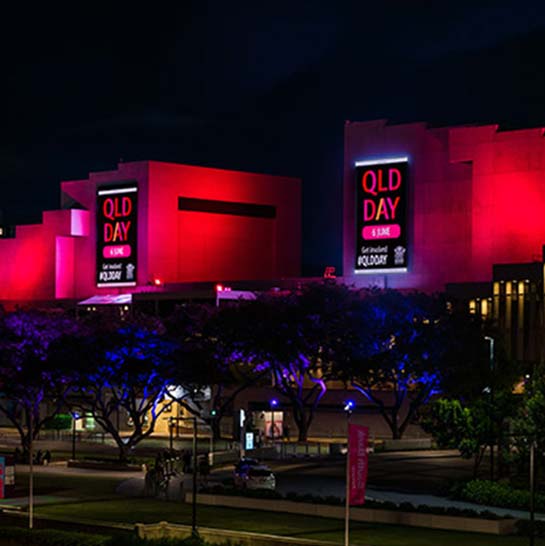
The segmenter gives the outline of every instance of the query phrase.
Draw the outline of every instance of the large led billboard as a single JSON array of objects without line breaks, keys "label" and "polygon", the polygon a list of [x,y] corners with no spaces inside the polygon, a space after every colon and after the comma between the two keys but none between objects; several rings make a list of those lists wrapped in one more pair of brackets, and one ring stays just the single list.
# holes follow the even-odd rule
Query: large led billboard
[{"label": "large led billboard", "polygon": [[97,189],[97,255],[96,282],[98,287],[132,286],[136,285],[137,273],[137,203],[138,187],[135,183],[112,186],[105,186]]},{"label": "large led billboard", "polygon": [[355,273],[405,272],[408,266],[407,207],[408,194],[407,190],[408,162],[407,157],[382,160],[356,162],[356,238]]}]

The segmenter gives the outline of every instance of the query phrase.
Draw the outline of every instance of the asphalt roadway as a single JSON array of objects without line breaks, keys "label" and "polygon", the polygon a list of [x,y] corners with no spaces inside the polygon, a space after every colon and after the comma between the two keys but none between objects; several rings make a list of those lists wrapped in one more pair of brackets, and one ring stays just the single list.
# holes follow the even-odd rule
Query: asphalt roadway
[{"label": "asphalt roadway", "polygon": [[[453,481],[472,478],[472,460],[461,459],[457,451],[449,450],[427,450],[369,454],[368,483],[373,489],[412,493],[445,495]],[[289,460],[283,461],[267,461],[277,477],[277,489],[281,492],[295,491],[301,493],[310,493],[325,496],[329,495],[344,496],[345,468],[345,458],[338,458]],[[232,476],[232,469],[226,468],[215,473],[219,480]],[[487,468],[483,465],[482,476],[484,477]]]}]

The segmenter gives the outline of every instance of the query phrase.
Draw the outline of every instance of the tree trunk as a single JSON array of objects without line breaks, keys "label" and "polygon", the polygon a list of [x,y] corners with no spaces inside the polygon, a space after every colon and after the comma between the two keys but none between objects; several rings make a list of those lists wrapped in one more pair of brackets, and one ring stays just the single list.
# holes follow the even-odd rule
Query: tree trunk
[{"label": "tree trunk", "polygon": [[119,441],[116,440],[118,449],[119,457],[119,462],[122,463],[127,463],[128,461],[128,454],[130,450],[130,445],[126,444],[123,442],[121,437],[119,437]]},{"label": "tree trunk", "polygon": [[306,442],[308,437],[308,432],[310,424],[309,419],[307,419],[306,413],[304,408],[299,407],[294,410],[293,417],[295,422],[298,429],[298,441],[302,442]]},{"label": "tree trunk", "polygon": [[296,419],[296,423],[298,428],[298,441],[302,442],[306,442],[308,437],[308,428],[309,430],[308,424],[305,422],[304,418],[302,422],[299,422]]},{"label": "tree trunk", "polygon": [[402,438],[402,432],[399,427],[398,420],[398,408],[392,409],[390,413],[390,417],[387,416],[387,412],[381,412],[387,423],[388,424],[392,434],[392,439],[397,440]]}]

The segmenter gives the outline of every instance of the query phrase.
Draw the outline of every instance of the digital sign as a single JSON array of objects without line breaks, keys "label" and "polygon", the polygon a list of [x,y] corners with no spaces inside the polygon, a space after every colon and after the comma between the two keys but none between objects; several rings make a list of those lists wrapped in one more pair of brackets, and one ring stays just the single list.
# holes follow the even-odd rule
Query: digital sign
[{"label": "digital sign", "polygon": [[122,185],[101,187],[97,191],[97,255],[96,282],[98,287],[127,286],[136,286],[137,264],[137,202],[138,188],[136,183]]},{"label": "digital sign", "polygon": [[406,271],[408,266],[407,209],[407,190],[408,162],[407,158],[396,158],[380,161],[368,161],[356,162],[356,230],[356,244],[355,273]]}]

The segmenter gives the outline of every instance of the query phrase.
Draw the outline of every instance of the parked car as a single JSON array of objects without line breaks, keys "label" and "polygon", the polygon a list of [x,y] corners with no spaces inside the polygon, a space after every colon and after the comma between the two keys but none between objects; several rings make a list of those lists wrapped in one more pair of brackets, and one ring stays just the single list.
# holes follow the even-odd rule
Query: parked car
[{"label": "parked car", "polygon": [[264,465],[247,465],[235,470],[234,480],[235,486],[244,489],[262,489],[275,490],[276,486],[276,480],[274,475],[270,468]]},{"label": "parked car", "polygon": [[235,464],[235,468],[234,471],[235,475],[238,473],[243,469],[253,466],[258,466],[261,464],[258,459],[247,457],[243,457]]}]

